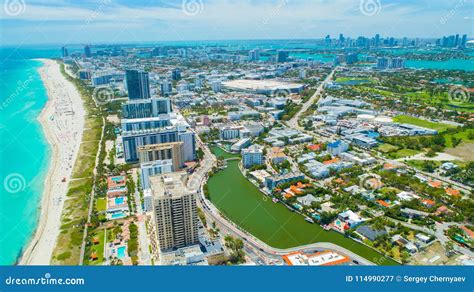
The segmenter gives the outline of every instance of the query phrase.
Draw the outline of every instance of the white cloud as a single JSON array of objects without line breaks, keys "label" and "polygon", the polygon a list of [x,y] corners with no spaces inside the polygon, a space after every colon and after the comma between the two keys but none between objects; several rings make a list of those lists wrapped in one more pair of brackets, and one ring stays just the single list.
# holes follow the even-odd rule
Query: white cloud
[{"label": "white cloud", "polygon": [[[422,5],[406,4],[401,1],[380,0],[381,6],[378,13],[372,16],[367,16],[360,10],[359,1],[349,0],[326,1],[322,0],[299,0],[247,1],[223,0],[202,1],[203,6],[198,8],[197,13],[182,10],[179,4],[177,8],[161,7],[132,7],[105,0],[101,0],[95,5],[88,2],[87,8],[78,6],[69,6],[63,0],[59,6],[46,5],[36,2],[27,1],[26,9],[19,15],[11,16],[2,11],[1,19],[16,22],[22,22],[21,27],[8,26],[9,31],[5,33],[5,39],[18,38],[20,34],[28,29],[28,23],[32,27],[40,26],[44,32],[55,31],[57,35],[51,36],[51,39],[61,39],[61,27],[74,31],[84,30],[95,36],[100,35],[104,41],[117,38],[117,35],[133,35],[136,39],[151,40],[229,39],[236,38],[244,39],[261,38],[313,38],[342,33],[353,37],[377,34],[397,36],[438,36],[460,30],[467,28],[459,24],[467,18],[459,17],[453,18],[443,26],[439,26],[439,20],[455,5],[456,1],[429,1]],[[473,7],[467,3],[464,8]],[[116,31],[126,29],[126,33]],[[472,30],[464,33],[472,34]]]}]

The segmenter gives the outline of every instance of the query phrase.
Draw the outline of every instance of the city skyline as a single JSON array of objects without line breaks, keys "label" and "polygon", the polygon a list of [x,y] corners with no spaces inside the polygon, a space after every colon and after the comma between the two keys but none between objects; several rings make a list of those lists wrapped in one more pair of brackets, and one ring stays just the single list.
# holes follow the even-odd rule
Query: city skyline
[{"label": "city skyline", "polygon": [[469,13],[474,5],[472,1],[461,0],[447,1],[421,1],[415,4],[384,0],[292,1],[287,0],[238,2],[232,1],[203,1],[199,0],[167,1],[136,1],[132,4],[121,1],[102,0],[98,1],[84,1],[79,4],[64,0],[46,4],[36,0],[24,1],[3,0],[1,14],[3,26],[1,37],[3,45],[28,44],[58,44],[69,45],[81,43],[136,43],[170,41],[196,41],[282,39],[322,39],[328,34],[335,37],[341,33],[352,38],[360,36],[372,36],[376,34],[398,38],[438,38],[444,35],[457,34],[465,34],[472,35],[473,18]]}]

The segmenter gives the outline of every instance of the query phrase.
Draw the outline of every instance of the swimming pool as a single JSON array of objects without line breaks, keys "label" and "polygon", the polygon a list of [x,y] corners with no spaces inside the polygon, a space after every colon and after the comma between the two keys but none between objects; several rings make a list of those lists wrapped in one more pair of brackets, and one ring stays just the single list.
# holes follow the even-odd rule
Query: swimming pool
[{"label": "swimming pool", "polygon": [[118,219],[124,217],[125,217],[125,213],[121,212],[116,212],[118,213],[113,213],[111,216],[112,219]]},{"label": "swimming pool", "polygon": [[117,248],[117,257],[120,259],[124,258],[126,256],[125,253],[126,247],[124,246],[120,246],[122,247]]},{"label": "swimming pool", "polygon": [[115,199],[115,203],[116,205],[120,205],[124,203],[124,197],[118,197],[116,198]]}]

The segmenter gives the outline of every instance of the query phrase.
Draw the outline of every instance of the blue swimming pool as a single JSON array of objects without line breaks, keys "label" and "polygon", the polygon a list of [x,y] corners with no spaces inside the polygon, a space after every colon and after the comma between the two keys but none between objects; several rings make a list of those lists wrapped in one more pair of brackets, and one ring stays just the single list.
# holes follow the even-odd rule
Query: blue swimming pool
[{"label": "blue swimming pool", "polygon": [[118,213],[113,213],[111,216],[112,219],[117,219],[125,217],[125,213],[121,212],[116,212]]},{"label": "blue swimming pool", "polygon": [[122,246],[118,248],[117,251],[117,257],[120,259],[124,258],[126,256],[125,252],[126,248],[125,246]]},{"label": "blue swimming pool", "polygon": [[124,202],[124,197],[118,197],[116,198],[115,199],[115,204],[118,205],[123,204]]}]

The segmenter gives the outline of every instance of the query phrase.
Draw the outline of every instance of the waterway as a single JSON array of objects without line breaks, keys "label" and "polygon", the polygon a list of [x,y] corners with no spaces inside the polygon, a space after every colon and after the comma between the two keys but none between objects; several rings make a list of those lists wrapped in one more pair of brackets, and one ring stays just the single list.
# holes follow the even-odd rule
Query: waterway
[{"label": "waterway", "polygon": [[389,259],[372,249],[362,244],[356,242],[334,231],[326,231],[319,225],[306,222],[300,214],[291,211],[281,204],[275,204],[243,176],[238,167],[238,161],[228,161],[228,167],[211,177],[208,184],[211,201],[223,214],[235,223],[272,247],[281,248],[289,248],[319,242],[331,242],[347,249],[371,261],[381,265],[398,265],[395,261]]}]

